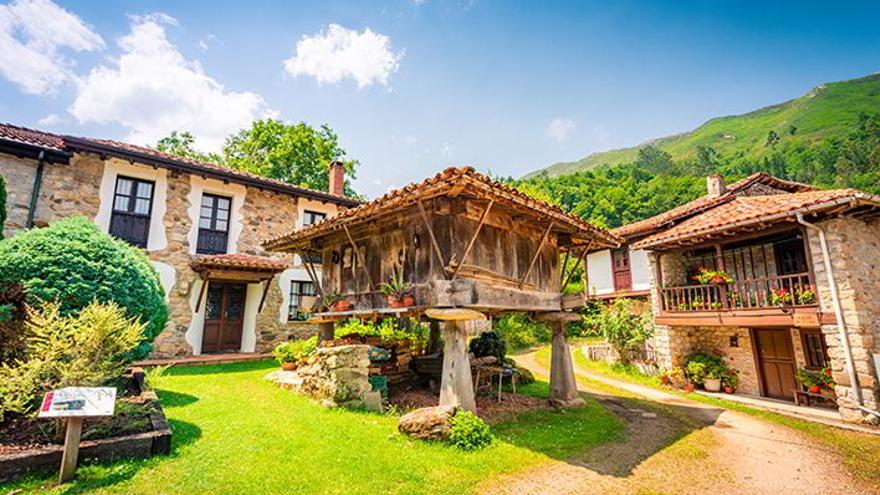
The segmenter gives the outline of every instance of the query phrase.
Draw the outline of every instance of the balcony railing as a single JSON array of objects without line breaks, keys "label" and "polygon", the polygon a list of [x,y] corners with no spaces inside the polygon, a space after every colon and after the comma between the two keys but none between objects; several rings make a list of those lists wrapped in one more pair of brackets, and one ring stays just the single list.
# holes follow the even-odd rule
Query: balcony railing
[{"label": "balcony railing", "polygon": [[723,284],[681,286],[661,288],[663,312],[722,311],[736,309],[757,309],[764,308],[813,306],[817,304],[817,296],[809,272],[796,274],[741,280]]}]

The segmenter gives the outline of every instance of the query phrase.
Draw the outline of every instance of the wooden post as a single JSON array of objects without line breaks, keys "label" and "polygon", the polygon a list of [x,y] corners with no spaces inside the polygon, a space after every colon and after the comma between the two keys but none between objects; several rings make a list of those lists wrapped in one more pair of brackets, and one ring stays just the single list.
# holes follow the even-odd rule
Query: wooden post
[{"label": "wooden post", "polygon": [[318,341],[319,347],[322,342],[332,340],[334,339],[334,322],[324,322],[319,324],[319,328]]},{"label": "wooden post", "polygon": [[476,408],[467,345],[467,336],[470,322],[460,320],[446,321],[443,327],[444,351],[439,406],[455,406],[476,413]]},{"label": "wooden post", "polygon": [[77,465],[80,439],[84,418],[80,417],[69,417],[67,422],[64,447],[59,479],[59,483],[64,483],[71,480],[74,476]]},{"label": "wooden post", "polygon": [[551,321],[553,335],[552,340],[552,349],[550,379],[550,403],[555,407],[580,407],[585,405],[584,401],[578,397],[578,392],[574,374],[571,352],[566,339],[566,321],[560,318]]},{"label": "wooden post", "polygon": [[430,321],[429,326],[430,329],[428,342],[426,352],[428,354],[432,354],[437,353],[441,351],[441,338],[440,321]]}]

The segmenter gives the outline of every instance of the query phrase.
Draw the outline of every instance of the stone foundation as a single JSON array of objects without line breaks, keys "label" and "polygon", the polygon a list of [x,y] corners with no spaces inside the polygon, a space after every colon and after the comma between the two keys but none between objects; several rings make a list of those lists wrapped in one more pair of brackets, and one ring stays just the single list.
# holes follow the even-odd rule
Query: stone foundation
[{"label": "stone foundation", "polygon": [[371,387],[368,380],[369,360],[368,356],[369,346],[363,345],[350,345],[337,347],[319,348],[305,365],[292,372],[274,372],[266,377],[286,388],[321,401],[328,406],[360,406],[371,400]]}]

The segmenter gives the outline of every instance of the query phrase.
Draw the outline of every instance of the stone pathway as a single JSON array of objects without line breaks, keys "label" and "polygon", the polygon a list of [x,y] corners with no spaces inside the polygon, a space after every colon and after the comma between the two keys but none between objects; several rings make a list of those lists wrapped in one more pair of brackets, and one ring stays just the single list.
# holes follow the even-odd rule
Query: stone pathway
[{"label": "stone pathway", "polygon": [[[647,387],[595,375],[576,366],[575,373],[608,386],[592,388],[579,379],[579,389],[590,394],[618,416],[626,425],[627,437],[625,441],[599,447],[578,458],[561,461],[554,460],[536,468],[487,482],[477,490],[487,494],[600,494],[604,493],[759,494],[775,495],[793,493],[804,495],[835,493],[859,494],[873,493],[853,479],[840,463],[837,455],[824,449],[796,431],[746,415],[710,406]],[[550,373],[530,353],[517,357],[517,362],[545,378]]]}]

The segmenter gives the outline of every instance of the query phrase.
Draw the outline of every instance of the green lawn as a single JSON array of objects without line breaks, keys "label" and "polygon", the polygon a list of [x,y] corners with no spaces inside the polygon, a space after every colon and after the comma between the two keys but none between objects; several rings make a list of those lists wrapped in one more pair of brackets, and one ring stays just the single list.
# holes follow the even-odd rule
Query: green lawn
[{"label": "green lawn", "polygon": [[[13,485],[0,485],[0,493],[23,488],[23,493],[226,494],[280,494],[317,493],[374,494],[465,493],[482,480],[535,465],[550,459],[565,459],[603,443],[621,438],[624,429],[615,417],[591,399],[585,409],[564,412],[546,411],[521,413],[515,420],[492,427],[498,440],[489,449],[468,454],[443,445],[416,441],[396,433],[397,416],[342,410],[329,410],[261,379],[274,366],[270,363],[241,364],[174,368],[161,379],[157,389],[174,432],[174,448],[171,456],[79,468],[77,481],[63,487],[49,487],[54,473],[23,480]],[[546,397],[547,384],[540,382],[524,388],[527,393]]]}]

